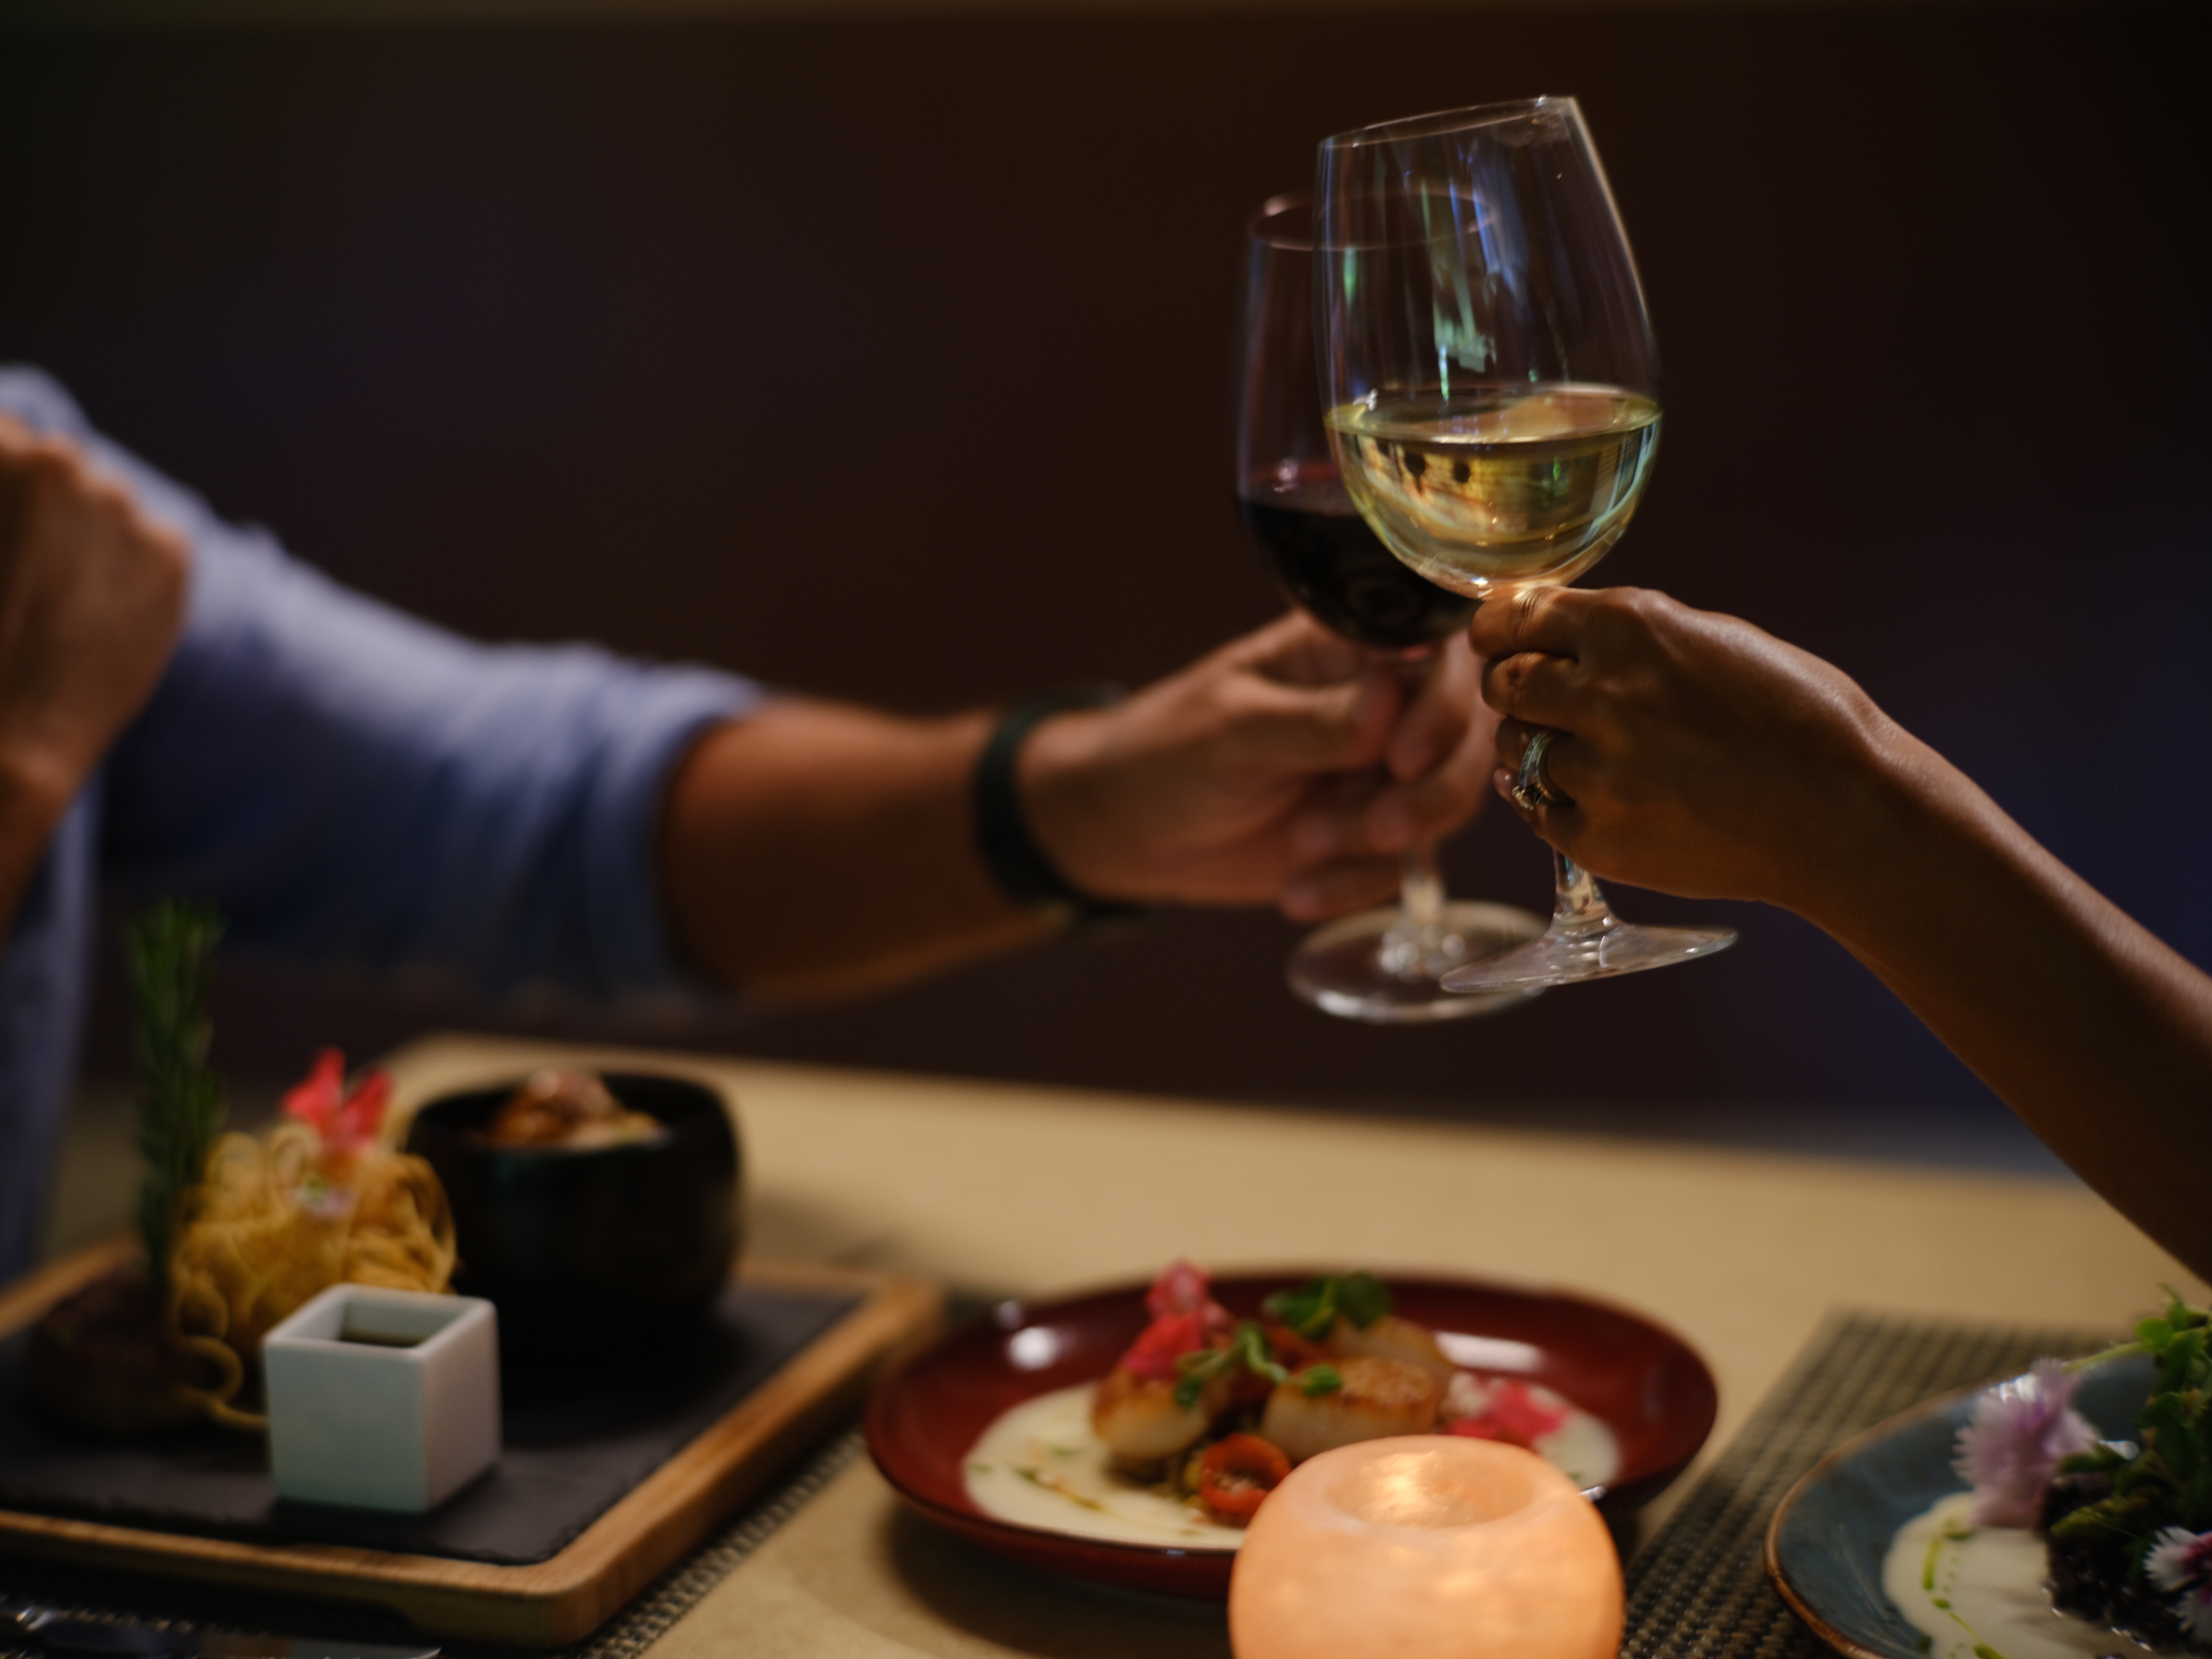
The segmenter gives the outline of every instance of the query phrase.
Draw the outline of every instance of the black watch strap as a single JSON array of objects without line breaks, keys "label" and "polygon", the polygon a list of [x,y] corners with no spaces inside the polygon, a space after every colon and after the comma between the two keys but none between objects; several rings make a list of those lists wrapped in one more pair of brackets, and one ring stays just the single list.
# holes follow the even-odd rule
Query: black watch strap
[{"label": "black watch strap", "polygon": [[975,765],[971,790],[974,834],[978,854],[999,889],[1020,909],[1054,920],[1067,932],[1082,932],[1129,921],[1149,914],[1146,907],[1099,899],[1073,885],[1036,843],[1022,807],[1015,779],[1020,746],[1036,725],[1057,713],[1105,707],[1121,700],[1121,688],[1103,684],[1068,688],[1039,696],[1011,707],[998,720]]}]

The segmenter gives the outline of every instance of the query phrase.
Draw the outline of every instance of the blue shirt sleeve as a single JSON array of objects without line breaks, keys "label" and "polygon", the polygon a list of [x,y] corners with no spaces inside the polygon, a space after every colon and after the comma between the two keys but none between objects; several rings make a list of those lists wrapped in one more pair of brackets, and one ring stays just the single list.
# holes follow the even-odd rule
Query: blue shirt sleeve
[{"label": "blue shirt sleeve", "polygon": [[152,701],[111,755],[104,776],[102,872],[127,899],[190,896],[220,906],[231,941],[264,951],[356,964],[382,972],[426,969],[459,976],[494,994],[544,983],[592,997],[704,988],[684,967],[667,933],[655,863],[661,811],[672,769],[707,727],[757,708],[763,695],[752,683],[704,668],[644,665],[586,646],[487,646],[465,641],[342,587],[288,555],[267,533],[223,523],[201,500],[88,429],[57,387],[40,382],[51,406],[36,423],[70,432],[192,544],[193,570],[185,635]]}]

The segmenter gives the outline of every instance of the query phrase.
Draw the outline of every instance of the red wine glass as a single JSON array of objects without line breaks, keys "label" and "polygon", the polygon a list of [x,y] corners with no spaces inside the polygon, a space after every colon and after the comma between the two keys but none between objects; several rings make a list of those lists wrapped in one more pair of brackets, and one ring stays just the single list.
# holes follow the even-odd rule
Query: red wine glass
[{"label": "red wine glass", "polygon": [[[1285,593],[1326,627],[1388,659],[1414,684],[1432,668],[1441,643],[1466,625],[1477,603],[1424,580],[1395,557],[1359,516],[1340,478],[1323,420],[1314,341],[1310,205],[1304,197],[1275,197],[1250,221],[1237,388],[1237,488],[1239,514]],[[1291,957],[1287,978],[1298,994],[1329,1013],[1380,1024],[1430,1021],[1491,1012],[1526,1001],[1523,992],[1469,997],[1441,989],[1442,975],[1540,935],[1542,921],[1522,909],[1447,899],[1430,845],[1405,854],[1400,904],[1344,917],[1309,934]]]}]

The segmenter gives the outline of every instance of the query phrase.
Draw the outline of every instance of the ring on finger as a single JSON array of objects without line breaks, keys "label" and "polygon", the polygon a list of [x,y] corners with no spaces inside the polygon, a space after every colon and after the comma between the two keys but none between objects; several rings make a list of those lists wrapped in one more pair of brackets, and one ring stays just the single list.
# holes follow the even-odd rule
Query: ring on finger
[{"label": "ring on finger", "polygon": [[1514,801],[1525,811],[1533,811],[1540,807],[1566,808],[1575,805],[1574,800],[1550,781],[1544,769],[1550,743],[1559,733],[1553,728],[1537,728],[1526,746],[1511,793]]}]

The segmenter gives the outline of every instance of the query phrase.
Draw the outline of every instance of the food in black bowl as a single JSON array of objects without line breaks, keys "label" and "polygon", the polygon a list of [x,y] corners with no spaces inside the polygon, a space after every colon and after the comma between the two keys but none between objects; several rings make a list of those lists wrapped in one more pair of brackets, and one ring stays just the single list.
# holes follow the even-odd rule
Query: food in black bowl
[{"label": "food in black bowl", "polygon": [[538,1073],[523,1082],[445,1097],[422,1106],[413,1119],[405,1145],[434,1169],[452,1205],[460,1261],[453,1288],[491,1300],[498,1309],[503,1346],[514,1349],[605,1338],[645,1343],[682,1335],[714,1303],[740,1244],[739,1152],[728,1110],[714,1090],[690,1079],[641,1073]]}]

